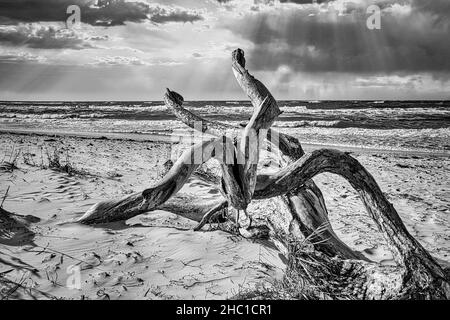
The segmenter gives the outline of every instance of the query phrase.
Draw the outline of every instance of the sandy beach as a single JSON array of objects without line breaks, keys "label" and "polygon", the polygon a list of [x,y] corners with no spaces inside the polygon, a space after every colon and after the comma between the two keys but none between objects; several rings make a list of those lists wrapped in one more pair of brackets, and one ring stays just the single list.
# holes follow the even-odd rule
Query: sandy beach
[{"label": "sandy beach", "polygon": [[[158,210],[134,217],[126,222],[89,226],[66,222],[81,216],[93,204],[106,199],[117,199],[142,190],[160,177],[165,161],[171,157],[171,145],[167,143],[120,137],[10,133],[2,132],[0,136],[0,159],[8,160],[11,155],[20,151],[14,171],[0,171],[0,194],[3,201],[2,208],[13,215],[2,215],[0,229],[0,271],[4,279],[8,279],[21,286],[3,283],[2,293],[17,298],[112,299],[222,299],[231,298],[246,290],[269,287],[274,280],[282,278],[285,260],[276,248],[264,242],[245,239],[220,231],[191,231],[197,222],[167,212]],[[450,185],[450,158],[442,154],[403,152],[351,148],[350,152],[369,170],[400,215],[409,231],[435,257],[443,264],[450,265]],[[392,256],[385,246],[385,242],[366,212],[356,193],[346,181],[332,174],[321,174],[314,179],[323,192],[333,228],[343,241],[372,260],[392,265]],[[72,174],[43,168],[48,162],[47,155],[55,151],[60,152],[61,163],[69,162],[74,170]],[[201,182],[192,178],[182,191],[199,193],[206,201],[216,197]],[[74,266],[81,269],[81,288],[68,288]],[[304,144],[306,152],[325,146]]]},{"label": "sandy beach", "polygon": [[[160,301],[163,316],[260,315],[276,315],[281,311],[297,314],[305,312],[300,300],[450,300],[450,41],[450,0],[429,1],[407,0],[342,1],[256,0],[153,1],[137,0],[0,0],[0,300],[171,300],[175,310]],[[234,300],[221,311],[208,308],[205,300]],[[312,308],[314,313],[327,309],[335,314],[338,308]],[[278,300],[292,300],[279,308],[274,307]],[[269,300],[267,305],[259,305],[259,300]],[[193,300],[194,308],[184,309]]]}]

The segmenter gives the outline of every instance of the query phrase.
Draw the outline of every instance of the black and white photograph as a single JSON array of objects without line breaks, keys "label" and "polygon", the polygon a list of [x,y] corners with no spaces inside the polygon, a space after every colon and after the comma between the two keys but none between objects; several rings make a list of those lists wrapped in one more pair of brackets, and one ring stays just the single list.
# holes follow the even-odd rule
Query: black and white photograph
[{"label": "black and white photograph", "polygon": [[175,303],[166,306],[167,315],[206,318],[216,316],[266,316],[279,314],[283,300],[293,307],[308,300],[450,300],[450,0],[0,0],[0,300],[146,300]]}]

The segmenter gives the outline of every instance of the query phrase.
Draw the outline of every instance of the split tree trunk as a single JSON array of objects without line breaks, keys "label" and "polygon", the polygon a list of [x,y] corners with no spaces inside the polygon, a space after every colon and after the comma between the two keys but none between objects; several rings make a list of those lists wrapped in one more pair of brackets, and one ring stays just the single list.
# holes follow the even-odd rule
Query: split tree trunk
[{"label": "split tree trunk", "polygon": [[[233,74],[254,105],[254,114],[244,129],[203,119],[182,107],[183,97],[169,89],[165,96],[166,106],[183,122],[194,129],[211,134],[216,137],[197,144],[184,152],[163,179],[142,192],[117,201],[105,201],[94,206],[78,221],[87,224],[124,220],[145,212],[157,209],[165,209],[200,222],[197,231],[214,216],[226,214],[228,218],[239,224],[241,233],[245,235],[258,234],[258,230],[270,230],[269,235],[279,246],[290,254],[290,265],[302,278],[336,296],[364,299],[428,298],[446,299],[450,297],[449,277],[419,242],[410,235],[393,206],[388,201],[371,175],[357,160],[346,154],[335,150],[320,150],[305,155],[298,140],[269,129],[280,111],[275,100],[266,87],[246,71],[243,51],[239,49],[233,52],[232,61]],[[367,260],[363,255],[352,250],[340,240],[332,230],[321,191],[311,179],[322,172],[330,172],[344,177],[359,194],[370,216],[386,239],[398,266],[383,266]],[[212,203],[203,203],[191,195],[176,194],[193,174],[212,183],[220,181],[218,187],[223,195]],[[257,174],[258,166],[249,160],[259,161],[260,138],[268,128],[269,148],[274,158],[282,168],[274,174]],[[223,175],[212,178],[198,170],[201,164],[213,158],[219,160]],[[254,132],[257,138],[253,155],[247,151],[255,145],[250,145],[247,139]],[[231,162],[224,161],[223,146],[234,155]],[[239,163],[237,155],[243,155],[243,161]],[[277,149],[281,151],[281,156],[274,154]],[[239,210],[244,210],[245,215],[239,216]]]}]

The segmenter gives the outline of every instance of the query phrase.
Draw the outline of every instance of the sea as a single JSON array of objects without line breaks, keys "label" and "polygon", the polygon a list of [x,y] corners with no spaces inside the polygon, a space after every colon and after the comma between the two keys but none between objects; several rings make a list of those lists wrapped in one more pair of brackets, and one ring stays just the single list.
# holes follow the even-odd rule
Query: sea
[{"label": "sea", "polygon": [[[446,154],[450,155],[450,101],[277,101],[282,112],[272,127],[294,136],[304,143],[324,145],[388,150],[415,151]],[[2,101],[0,105],[0,132],[68,133],[75,135],[80,134],[107,135],[162,139],[187,128],[169,112],[162,101],[122,102],[113,101],[17,102]],[[249,101],[186,101],[183,106],[207,119],[235,125],[245,124],[249,119],[254,109]]]}]

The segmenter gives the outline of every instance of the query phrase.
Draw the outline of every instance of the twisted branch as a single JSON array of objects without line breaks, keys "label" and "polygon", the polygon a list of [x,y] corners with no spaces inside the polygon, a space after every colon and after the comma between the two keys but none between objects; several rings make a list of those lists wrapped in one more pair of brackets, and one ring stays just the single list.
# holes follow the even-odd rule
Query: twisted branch
[{"label": "twisted branch", "polygon": [[[449,280],[443,270],[419,242],[410,235],[395,209],[386,198],[372,176],[357,160],[343,152],[324,149],[305,155],[296,138],[280,134],[280,150],[287,158],[278,160],[285,167],[273,174],[257,174],[257,163],[259,159],[259,138],[263,131],[270,128],[280,111],[275,100],[266,87],[246,71],[243,51],[239,49],[233,52],[232,65],[234,74],[239,84],[249,97],[254,107],[253,116],[242,132],[235,127],[203,119],[182,107],[183,97],[169,89],[165,96],[165,104],[179,119],[194,129],[213,134],[216,138],[201,142],[187,150],[160,181],[143,191],[121,200],[101,202],[90,209],[79,221],[87,224],[123,220],[161,207],[200,222],[195,229],[198,230],[214,216],[221,212],[247,209],[252,200],[261,200],[264,205],[274,205],[277,209],[270,213],[254,211],[249,217],[260,222],[253,226],[269,228],[276,239],[281,238],[284,244],[290,246],[294,234],[294,244],[307,241],[319,226],[324,226],[325,231],[317,236],[322,237],[316,244],[312,244],[313,250],[307,253],[294,253],[294,267],[315,270],[319,275],[330,269],[338,282],[333,288],[359,298],[381,299],[390,298],[450,298]],[[330,226],[324,201],[321,192],[311,179],[324,171],[337,174],[348,180],[360,196],[369,214],[386,239],[398,266],[383,266],[366,261],[362,255],[352,250],[337,237]],[[221,163],[222,173],[220,188],[225,198],[203,206],[186,203],[196,198],[177,193],[201,164],[207,161],[215,156]],[[225,147],[225,152],[233,151],[232,163],[227,163],[216,151]],[[256,147],[251,154],[248,138],[256,134]],[[306,267],[299,262],[306,261],[317,267]],[[201,128],[196,128],[195,121],[201,121]],[[239,223],[239,217],[236,213],[234,220]],[[269,130],[271,136],[278,133]],[[243,156],[240,163],[238,156]]]}]

